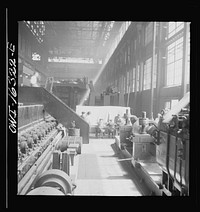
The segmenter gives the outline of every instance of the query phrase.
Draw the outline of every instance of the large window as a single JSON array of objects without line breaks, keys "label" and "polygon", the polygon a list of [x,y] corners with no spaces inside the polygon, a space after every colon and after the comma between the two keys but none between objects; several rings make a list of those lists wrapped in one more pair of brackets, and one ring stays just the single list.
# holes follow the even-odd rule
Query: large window
[{"label": "large window", "polygon": [[154,58],[154,71],[153,84],[153,88],[156,88],[157,76],[157,53]]},{"label": "large window", "polygon": [[129,81],[129,71],[127,71],[126,80],[126,86],[127,84],[126,89],[126,93],[130,92],[129,91],[130,84]]},{"label": "large window", "polygon": [[181,37],[181,38],[171,44],[167,47],[167,66],[166,81],[166,85],[169,86],[176,86],[181,84],[182,76],[182,67],[183,49],[183,37]]},{"label": "large window", "polygon": [[180,101],[177,99],[172,99],[165,102],[165,109],[171,109]]},{"label": "large window", "polygon": [[189,84],[190,78],[190,33],[189,31],[188,40],[188,54],[187,61],[188,63],[186,73],[186,83]]},{"label": "large window", "polygon": [[136,80],[137,82],[137,86],[136,90],[139,91],[139,86],[140,80],[139,82],[140,78],[140,65],[138,65],[136,70],[137,72],[137,76]]},{"label": "large window", "polygon": [[132,74],[131,79],[132,79],[131,82],[132,80],[131,85],[131,91],[134,92],[135,90],[135,66],[131,72],[132,72],[131,76]]},{"label": "large window", "polygon": [[150,22],[145,29],[145,45],[147,45],[151,40],[152,42],[153,34],[153,22]]},{"label": "large window", "polygon": [[144,77],[143,86],[143,90],[145,90],[150,89],[151,85],[151,65],[152,59],[150,58],[146,60],[144,67]]},{"label": "large window", "polygon": [[168,38],[172,37],[172,36],[182,29],[184,28],[184,22],[168,22]]},{"label": "large window", "polygon": [[123,76],[123,91],[125,95],[126,92],[126,76]]}]

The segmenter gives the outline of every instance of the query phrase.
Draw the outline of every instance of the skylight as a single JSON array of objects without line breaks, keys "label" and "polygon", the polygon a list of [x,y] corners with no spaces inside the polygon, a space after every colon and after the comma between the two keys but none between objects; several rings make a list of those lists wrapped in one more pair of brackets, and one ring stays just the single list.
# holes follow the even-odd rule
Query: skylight
[{"label": "skylight", "polygon": [[[49,62],[55,62],[70,63],[82,63],[93,64],[95,63],[93,59],[91,58],[82,58],[66,57],[52,57],[50,58],[49,56],[48,61]],[[98,64],[102,64],[102,60],[98,60]]]}]

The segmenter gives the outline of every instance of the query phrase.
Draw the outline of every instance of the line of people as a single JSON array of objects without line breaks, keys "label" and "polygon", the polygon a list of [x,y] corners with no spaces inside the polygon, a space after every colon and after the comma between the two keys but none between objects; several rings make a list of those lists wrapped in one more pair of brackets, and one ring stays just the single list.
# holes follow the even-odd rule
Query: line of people
[{"label": "line of people", "polygon": [[122,118],[119,113],[116,117],[115,115],[114,121],[111,119],[108,120],[108,122],[104,123],[102,118],[101,117],[97,123],[97,125],[95,131],[96,137],[100,137],[102,138],[106,135],[104,134],[108,134],[109,139],[110,137],[114,138],[115,135],[119,135],[120,127],[126,124],[128,124],[128,117],[125,116],[125,114]]}]

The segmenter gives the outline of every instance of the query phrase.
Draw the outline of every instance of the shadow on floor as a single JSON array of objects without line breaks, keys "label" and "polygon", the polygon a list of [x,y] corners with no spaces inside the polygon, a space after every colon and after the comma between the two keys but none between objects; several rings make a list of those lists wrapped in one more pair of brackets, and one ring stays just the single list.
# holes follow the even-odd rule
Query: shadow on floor
[{"label": "shadow on floor", "polygon": [[130,179],[130,175],[126,174],[125,175],[119,176],[110,176],[105,179],[118,180],[122,179],[122,180],[126,179]]},{"label": "shadow on floor", "polygon": [[107,157],[109,158],[110,157],[118,157],[120,156],[116,153],[112,155],[101,155],[100,157],[108,158]]},{"label": "shadow on floor", "polygon": [[[134,170],[134,168],[131,162],[132,161],[121,161],[123,162],[119,162],[122,169],[127,173],[129,173],[126,175],[130,175],[129,177],[133,182],[136,186],[138,190],[142,193],[143,193],[143,192],[140,185],[139,180],[140,182],[140,177],[138,176]],[[124,159],[124,156],[123,156],[121,151],[118,148],[114,142],[112,145],[111,143],[111,148],[112,148],[116,155],[118,155],[119,160],[120,159]],[[123,177],[124,179],[124,176],[120,177],[122,178]],[[114,175],[113,177],[115,177]],[[130,177],[131,175],[131,178]]]}]

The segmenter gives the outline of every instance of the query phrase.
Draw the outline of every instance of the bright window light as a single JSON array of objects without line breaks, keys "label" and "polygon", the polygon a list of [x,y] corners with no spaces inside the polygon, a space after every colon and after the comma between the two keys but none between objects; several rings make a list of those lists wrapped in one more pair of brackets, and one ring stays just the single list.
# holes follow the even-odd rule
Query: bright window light
[{"label": "bright window light", "polygon": [[153,22],[150,22],[145,29],[145,45],[146,45],[152,41],[153,35]]},{"label": "bright window light", "polygon": [[166,85],[169,86],[176,86],[181,84],[182,76],[182,67],[183,49],[183,37],[181,37],[181,38],[171,44],[167,47],[167,78]]},{"label": "bright window light", "polygon": [[171,37],[182,29],[183,29],[184,25],[184,22],[168,22],[168,38],[170,38]]},{"label": "bright window light", "polygon": [[144,67],[144,77],[143,86],[143,90],[145,90],[150,89],[151,85],[151,68],[152,58],[150,58],[146,60]]},{"label": "bright window light", "polygon": [[[48,58],[48,62],[56,62],[71,63],[81,63],[94,64],[94,60],[91,58],[79,58],[63,57],[54,57],[52,58]],[[98,63],[100,64],[103,62],[100,60],[98,60]]]}]

